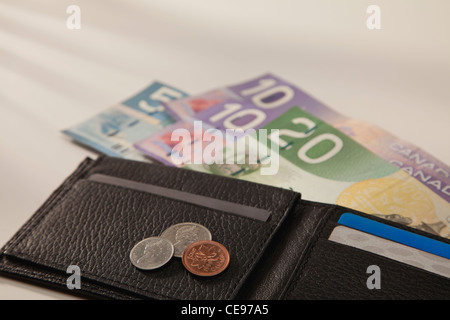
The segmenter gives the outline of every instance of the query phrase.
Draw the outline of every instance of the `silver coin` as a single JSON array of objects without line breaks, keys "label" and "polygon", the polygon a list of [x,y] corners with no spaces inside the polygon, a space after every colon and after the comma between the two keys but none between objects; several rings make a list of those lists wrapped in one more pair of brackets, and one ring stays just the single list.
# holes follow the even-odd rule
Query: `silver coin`
[{"label": "silver coin", "polygon": [[185,248],[192,243],[202,240],[213,240],[210,231],[204,226],[196,223],[188,222],[173,225],[166,229],[160,236],[171,241],[174,247],[174,257],[181,257]]},{"label": "silver coin", "polygon": [[172,258],[174,251],[174,247],[172,243],[168,240],[160,237],[151,237],[143,240],[137,243],[133,248],[130,253],[130,259],[133,265],[140,269],[146,270],[150,270],[158,268],[162,266],[168,262]]}]

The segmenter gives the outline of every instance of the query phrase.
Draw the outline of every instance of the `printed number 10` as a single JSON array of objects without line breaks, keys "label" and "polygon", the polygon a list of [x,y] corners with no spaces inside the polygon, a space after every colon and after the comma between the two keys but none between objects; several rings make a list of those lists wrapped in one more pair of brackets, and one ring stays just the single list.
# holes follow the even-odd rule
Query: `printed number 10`
[{"label": "printed number 10", "polygon": [[[261,79],[256,86],[242,90],[241,93],[242,96],[252,96],[251,99],[255,106],[265,110],[277,108],[290,101],[294,96],[294,90],[288,86],[282,85],[273,87],[277,82],[273,79]],[[223,127],[231,129],[240,129],[245,130],[258,127],[267,117],[267,113],[262,110],[254,108],[250,108],[241,110],[243,106],[238,103],[231,103],[229,104],[225,104],[223,111],[217,113],[209,118],[209,121],[213,123],[223,119]],[[252,116],[247,123],[239,126],[234,123],[234,121],[248,115]]]}]

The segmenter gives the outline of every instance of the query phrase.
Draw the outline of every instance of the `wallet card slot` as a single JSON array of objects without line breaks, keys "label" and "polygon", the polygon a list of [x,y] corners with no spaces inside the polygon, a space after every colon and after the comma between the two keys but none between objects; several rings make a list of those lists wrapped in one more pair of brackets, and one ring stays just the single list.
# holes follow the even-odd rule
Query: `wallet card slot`
[{"label": "wallet card slot", "polygon": [[[231,299],[236,296],[286,217],[298,202],[300,195],[291,191],[229,179],[200,174],[186,170],[149,165],[108,158],[102,158],[76,181],[72,181],[57,200],[42,207],[39,219],[34,219],[11,242],[3,254],[3,258],[13,259],[25,269],[30,264],[42,273],[37,279],[51,273],[65,275],[68,265],[76,265],[80,267],[83,282],[92,287],[91,292],[100,291],[100,288],[109,288],[111,297],[117,292],[125,292],[129,297],[164,299]],[[130,261],[130,251],[138,241],[151,236],[157,236],[173,224],[190,221],[202,224],[210,230],[213,240],[221,243],[228,249],[231,259],[228,267],[222,274],[208,278],[199,278],[189,273],[183,266],[179,258],[174,258],[161,268],[149,271],[142,271],[134,267]],[[196,194],[249,206],[265,208],[271,216],[264,224],[260,221],[195,204],[137,190],[88,180],[95,173],[106,173],[105,168],[118,173],[120,177],[127,178],[133,174],[132,180],[137,180],[167,188],[176,188],[182,191],[195,190]],[[67,283],[54,281],[56,285],[64,290]]]},{"label": "wallet card slot", "polygon": [[443,238],[437,235],[415,228],[386,219],[382,215],[376,214],[371,214],[360,212],[356,210],[335,205],[332,211],[327,215],[326,220],[323,227],[322,227],[318,236],[320,238],[328,239],[329,236],[333,230],[337,226],[342,225],[339,221],[342,217],[349,214],[358,217],[372,221],[375,223],[386,225],[389,228],[394,228],[398,229],[402,232],[406,231],[412,233],[417,234],[418,238],[422,238],[427,241],[434,242],[438,241],[450,246],[450,239]]},{"label": "wallet card slot", "polygon": [[[375,223],[380,223],[387,226],[391,229],[393,227],[404,233],[404,231],[416,234],[417,238],[421,238],[428,242],[434,242],[438,241],[446,244],[447,246],[450,245],[450,239],[443,238],[438,235],[415,228],[389,219],[389,215],[364,213],[356,210],[336,205],[335,204],[333,212],[332,211],[328,216],[326,224],[323,229],[320,236],[322,238],[328,238],[331,233],[336,226],[341,225],[339,221],[343,216],[348,215],[355,215],[355,216],[371,220]],[[445,253],[445,249],[440,251]],[[445,255],[448,256],[448,251]]]},{"label": "wallet card slot", "polygon": [[[305,261],[286,293],[286,299],[413,299],[449,299],[450,283],[447,279],[439,275],[363,250],[325,239],[319,239],[315,244],[310,256]],[[373,270],[374,265],[377,269],[379,274],[379,288],[371,286],[376,282]]]},{"label": "wallet card slot", "polygon": [[369,252],[409,265],[446,277],[450,280],[450,260],[448,259],[420,249],[384,238],[379,237],[356,229],[353,229],[344,225],[340,225],[334,229],[329,238],[329,240],[356,248]]},{"label": "wallet card slot", "polygon": [[177,190],[139,182],[107,175],[99,174],[93,174],[87,180],[102,183],[127,188],[152,194],[204,207],[215,210],[217,210],[236,215],[265,222],[271,214],[265,209],[253,207],[213,198]]}]

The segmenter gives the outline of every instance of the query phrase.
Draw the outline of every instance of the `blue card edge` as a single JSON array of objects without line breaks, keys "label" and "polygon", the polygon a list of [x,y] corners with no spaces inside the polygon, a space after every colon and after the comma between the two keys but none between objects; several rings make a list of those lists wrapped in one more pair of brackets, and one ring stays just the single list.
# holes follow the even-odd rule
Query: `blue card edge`
[{"label": "blue card edge", "polygon": [[443,242],[401,229],[351,213],[343,213],[338,220],[338,224],[344,225],[351,228],[377,236],[413,247],[420,250],[446,258],[450,260],[450,245]]}]

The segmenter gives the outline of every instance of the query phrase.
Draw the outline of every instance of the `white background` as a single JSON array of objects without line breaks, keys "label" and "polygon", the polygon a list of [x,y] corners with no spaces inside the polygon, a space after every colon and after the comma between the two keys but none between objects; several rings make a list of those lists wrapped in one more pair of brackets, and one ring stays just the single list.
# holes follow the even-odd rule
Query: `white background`
[{"label": "white background", "polygon": [[[61,182],[87,156],[96,157],[93,153],[74,144],[60,133],[61,129],[67,128],[128,97],[155,80],[160,80],[193,94],[247,80],[267,72],[271,72],[293,83],[334,109],[353,118],[368,121],[421,148],[445,163],[450,164],[449,138],[450,134],[450,1],[446,0],[209,0],[88,1],[84,0],[43,0],[39,1],[1,0],[0,8],[0,246],[4,245]],[[64,299],[70,296],[0,277],[0,299]],[[381,30],[370,31],[366,28],[367,7],[373,3],[381,7]],[[81,7],[81,30],[69,30],[66,26],[66,9],[71,3]]]}]

